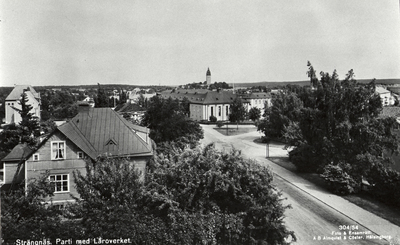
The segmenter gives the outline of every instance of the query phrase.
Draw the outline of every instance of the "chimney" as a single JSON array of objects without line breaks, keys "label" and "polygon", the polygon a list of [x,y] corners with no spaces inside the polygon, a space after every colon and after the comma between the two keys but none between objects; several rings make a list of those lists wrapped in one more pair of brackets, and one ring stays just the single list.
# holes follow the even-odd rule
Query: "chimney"
[{"label": "chimney", "polygon": [[78,113],[89,113],[90,106],[88,102],[79,102],[78,107]]}]

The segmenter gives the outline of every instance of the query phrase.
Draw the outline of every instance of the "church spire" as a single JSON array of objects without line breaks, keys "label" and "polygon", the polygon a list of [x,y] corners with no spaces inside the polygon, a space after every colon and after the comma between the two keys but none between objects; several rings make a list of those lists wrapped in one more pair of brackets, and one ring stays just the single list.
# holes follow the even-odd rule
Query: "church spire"
[{"label": "church spire", "polygon": [[206,84],[211,84],[211,73],[209,68],[208,67],[206,74]]}]

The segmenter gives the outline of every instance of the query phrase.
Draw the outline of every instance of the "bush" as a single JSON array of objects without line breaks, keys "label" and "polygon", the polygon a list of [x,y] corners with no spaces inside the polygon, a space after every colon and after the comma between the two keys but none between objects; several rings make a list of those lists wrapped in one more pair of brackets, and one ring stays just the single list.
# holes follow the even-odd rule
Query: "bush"
[{"label": "bush", "polygon": [[356,192],[357,189],[358,191],[358,185],[356,181],[346,172],[338,165],[334,165],[330,164],[325,166],[323,174],[321,174],[321,177],[327,182],[328,186],[329,189],[334,193],[340,195],[345,195],[350,194]]},{"label": "bush", "polygon": [[212,115],[212,116],[209,117],[209,120],[212,122],[217,122],[217,118],[216,117]]},{"label": "bush", "polygon": [[392,206],[398,207],[400,204],[400,173],[392,169],[388,168],[381,164],[377,164],[372,167],[369,176],[368,181],[370,184],[370,192],[375,198]]},{"label": "bush", "polygon": [[312,150],[313,150],[311,146],[307,145],[302,145],[298,147],[289,152],[289,159],[297,168],[298,172],[313,173],[317,172],[320,168],[321,163],[320,163],[318,158],[313,154]]},{"label": "bush", "polygon": [[220,128],[225,125],[224,124],[222,121],[218,121],[216,124],[218,128]]}]

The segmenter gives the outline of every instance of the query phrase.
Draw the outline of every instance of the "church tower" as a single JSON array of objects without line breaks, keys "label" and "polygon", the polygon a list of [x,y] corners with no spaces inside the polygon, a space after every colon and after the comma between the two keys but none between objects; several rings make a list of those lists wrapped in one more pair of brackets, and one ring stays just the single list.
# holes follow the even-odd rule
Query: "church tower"
[{"label": "church tower", "polygon": [[211,83],[211,73],[209,67],[206,73],[206,84],[210,85]]}]

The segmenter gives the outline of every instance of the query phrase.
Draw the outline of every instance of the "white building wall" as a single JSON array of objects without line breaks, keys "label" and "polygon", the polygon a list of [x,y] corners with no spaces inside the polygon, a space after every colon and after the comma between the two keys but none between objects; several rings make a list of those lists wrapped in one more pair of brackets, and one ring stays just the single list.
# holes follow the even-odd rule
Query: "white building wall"
[{"label": "white building wall", "polygon": [[[13,123],[17,124],[19,123],[23,120],[22,119],[18,111],[13,108],[21,109],[21,105],[19,101],[20,100],[11,100],[9,101],[5,101],[5,113],[6,111],[5,122],[7,124]],[[31,92],[28,91],[24,93],[26,93],[28,98],[28,104],[32,105],[33,108],[32,108],[30,112],[40,120],[40,106],[39,101],[35,98]]]},{"label": "white building wall", "polygon": [[212,115],[211,112],[213,112],[213,114],[217,119],[219,121],[224,121],[229,119],[230,108],[230,104],[216,104],[208,105],[194,104],[190,104],[190,118],[197,121],[204,120],[210,121],[209,120],[210,116]]}]

